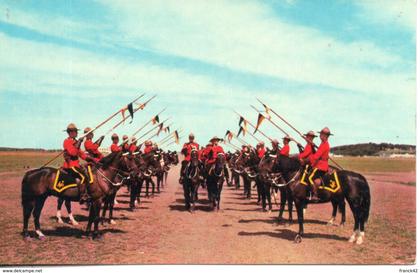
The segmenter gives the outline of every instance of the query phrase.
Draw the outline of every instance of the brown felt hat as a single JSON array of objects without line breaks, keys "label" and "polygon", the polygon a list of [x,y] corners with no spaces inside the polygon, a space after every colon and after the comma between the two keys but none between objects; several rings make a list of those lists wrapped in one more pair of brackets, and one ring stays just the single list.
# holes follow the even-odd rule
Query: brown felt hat
[{"label": "brown felt hat", "polygon": [[91,128],[90,127],[86,127],[84,130],[84,133],[87,133],[91,131]]},{"label": "brown felt hat", "polygon": [[331,130],[327,127],[325,127],[319,132],[317,133],[328,135],[326,136],[334,135],[329,131]]},{"label": "brown felt hat", "polygon": [[314,131],[310,131],[307,133],[303,135],[307,137],[308,136],[317,137],[317,135],[315,135]]},{"label": "brown felt hat", "polygon": [[209,142],[213,142],[215,140],[220,141],[221,139],[216,136],[215,136],[209,140],[211,141]]},{"label": "brown felt hat", "polygon": [[70,123],[67,127],[65,131],[75,130],[78,131],[79,130],[74,123]]}]

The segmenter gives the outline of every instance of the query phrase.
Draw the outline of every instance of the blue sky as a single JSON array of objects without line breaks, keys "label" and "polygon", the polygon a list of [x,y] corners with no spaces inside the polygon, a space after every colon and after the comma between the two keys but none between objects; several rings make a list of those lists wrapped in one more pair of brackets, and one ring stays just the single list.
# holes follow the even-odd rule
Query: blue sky
[{"label": "blue sky", "polygon": [[[254,97],[260,97],[302,131],[317,130],[329,125],[334,134],[330,142],[332,146],[363,142],[385,142],[415,144],[416,84],[415,66],[416,44],[416,5],[414,0],[388,1],[302,1],[298,0],[276,1],[0,1],[0,122],[2,130],[0,146],[17,147],[59,148],[65,135],[63,130],[69,122],[74,122],[80,127],[93,126],[142,92],[159,95],[145,110],[136,115],[135,121],[118,129],[116,133],[129,134],[164,107],[169,107],[161,118],[171,116],[175,128],[183,128],[185,133],[194,132],[203,146],[213,135],[223,136],[227,129],[238,131],[238,120],[232,109],[238,110],[255,124],[257,115],[249,105],[258,105]],[[261,128],[272,137],[281,138],[281,134],[266,121]],[[279,125],[292,134],[291,130],[279,121]],[[97,133],[105,133],[111,123]],[[246,136],[246,140],[254,144],[253,138]]]}]

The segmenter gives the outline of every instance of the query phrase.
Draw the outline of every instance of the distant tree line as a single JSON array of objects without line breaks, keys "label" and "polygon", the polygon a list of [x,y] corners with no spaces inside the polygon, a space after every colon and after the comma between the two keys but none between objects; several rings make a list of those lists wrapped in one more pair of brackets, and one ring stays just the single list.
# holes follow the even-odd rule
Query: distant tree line
[{"label": "distant tree line", "polygon": [[416,150],[416,146],[414,145],[397,144],[383,143],[378,144],[374,143],[362,143],[360,144],[344,145],[331,148],[331,153],[336,155],[351,156],[375,156],[391,154],[404,154],[406,153],[411,154],[415,154]]}]

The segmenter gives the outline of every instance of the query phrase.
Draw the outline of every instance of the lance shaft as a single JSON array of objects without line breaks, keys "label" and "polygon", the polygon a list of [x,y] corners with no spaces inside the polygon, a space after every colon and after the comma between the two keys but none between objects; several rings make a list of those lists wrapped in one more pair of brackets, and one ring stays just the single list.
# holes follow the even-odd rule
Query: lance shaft
[{"label": "lance shaft", "polygon": [[[166,143],[170,140],[173,135],[172,133],[170,134],[163,139],[162,139],[158,145],[160,146]],[[179,129],[176,130],[173,132],[177,131],[179,133],[183,131],[183,129],[181,129],[177,130]]]},{"label": "lance shaft", "polygon": [[[114,130],[120,125],[127,119],[128,119],[128,115],[127,117],[125,117],[115,125],[108,131],[107,131],[105,135],[109,134],[110,133]],[[133,114],[139,110],[143,107],[145,107],[147,103],[148,103],[157,96],[155,95],[153,96],[148,100],[146,102],[142,104],[138,107],[134,109]],[[118,113],[120,113],[119,111]]]},{"label": "lance shaft", "polygon": [[[171,146],[169,145],[171,145],[177,142],[176,141],[176,140],[173,141],[167,144],[160,148]],[[179,139],[183,138],[185,136],[179,136]]]},{"label": "lance shaft", "polygon": [[270,141],[271,141],[273,140],[264,133],[260,130],[258,129],[251,123],[241,115],[239,113],[234,110],[233,110],[238,116],[243,118],[249,125],[255,129],[261,134],[265,137]]},{"label": "lance shaft", "polygon": [[[289,134],[280,127],[269,118],[268,118],[264,115],[262,116],[266,119],[278,129],[282,132],[287,136],[289,136]],[[258,109],[252,105],[249,105],[260,114],[262,115]],[[300,143],[296,141],[293,137],[290,137],[292,141],[293,141],[298,144],[300,144]]]},{"label": "lance shaft", "polygon": [[[258,101],[265,106],[267,106],[272,113],[274,114],[284,122],[296,132],[304,139],[307,140],[305,136],[298,130],[288,122],[282,117],[278,114],[272,109],[265,104],[260,100],[257,98]],[[344,168],[339,165],[335,160],[330,157],[328,158],[337,166],[341,169],[343,170]],[[314,146],[317,150],[319,146],[313,143]]]},{"label": "lance shaft", "polygon": [[[120,110],[115,113],[102,122],[93,129],[92,129],[88,132],[84,134],[81,138],[85,138],[88,134],[92,133],[96,130],[98,129],[113,118],[120,113]],[[52,162],[65,152],[64,151],[63,149],[61,152],[44,164],[40,167],[42,168],[46,166]],[[145,95],[145,93],[143,93],[143,94],[139,96],[131,102],[128,104],[136,102],[139,99]]]},{"label": "lance shaft", "polygon": [[[137,134],[149,124],[153,121],[151,120],[150,120],[140,128],[134,132],[132,136],[135,136]],[[161,115],[160,114],[166,110],[166,108],[164,108],[164,109],[160,111],[157,115],[153,116],[152,120],[155,116]]]}]

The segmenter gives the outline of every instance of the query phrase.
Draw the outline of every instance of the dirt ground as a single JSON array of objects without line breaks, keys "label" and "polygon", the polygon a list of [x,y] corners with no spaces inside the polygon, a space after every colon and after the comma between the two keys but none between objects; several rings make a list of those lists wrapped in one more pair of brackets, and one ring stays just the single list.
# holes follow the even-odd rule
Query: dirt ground
[{"label": "dirt ground", "polygon": [[[3,196],[0,201],[1,212],[0,217],[0,264],[180,264],[411,264],[415,262],[416,250],[416,210],[415,173],[374,173],[366,175],[370,183],[372,199],[371,212],[364,244],[358,245],[348,243],[347,239],[351,235],[353,222],[351,211],[347,205],[347,221],[345,227],[331,226],[326,225],[332,210],[330,204],[310,205],[306,214],[305,235],[301,244],[295,244],[293,240],[298,227],[296,221],[292,226],[278,225],[276,221],[278,206],[272,213],[262,212],[256,201],[256,193],[254,188],[252,200],[243,199],[242,189],[236,190],[225,185],[222,195],[221,211],[215,212],[209,211],[205,191],[200,189],[198,209],[193,215],[184,209],[182,188],[177,181],[179,169],[175,167],[171,170],[168,182],[162,192],[149,199],[143,198],[140,207],[133,212],[128,211],[128,196],[125,188],[121,189],[117,198],[119,203],[116,207],[115,214],[117,224],[101,226],[104,236],[102,240],[94,241],[80,236],[87,223],[87,212],[76,203],[73,203],[73,210],[80,225],[75,227],[68,224],[57,224],[55,218],[56,198],[52,197],[47,200],[41,219],[42,228],[47,237],[45,241],[33,240],[29,242],[23,241],[20,234],[22,226],[22,213],[20,203],[20,190],[21,176],[6,173],[0,174],[0,178]],[[63,206],[63,217],[67,214]],[[33,230],[33,220],[29,226]]]}]

